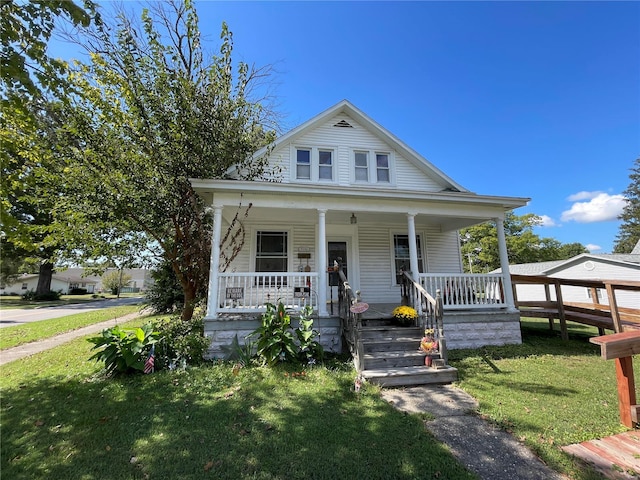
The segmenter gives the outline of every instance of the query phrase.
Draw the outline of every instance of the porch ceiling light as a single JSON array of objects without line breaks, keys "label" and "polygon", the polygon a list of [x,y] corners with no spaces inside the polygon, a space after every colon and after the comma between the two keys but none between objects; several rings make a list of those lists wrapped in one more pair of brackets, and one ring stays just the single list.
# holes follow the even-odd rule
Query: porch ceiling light
[{"label": "porch ceiling light", "polygon": [[350,218],[350,223],[353,224],[357,224],[357,218],[353,212]]}]

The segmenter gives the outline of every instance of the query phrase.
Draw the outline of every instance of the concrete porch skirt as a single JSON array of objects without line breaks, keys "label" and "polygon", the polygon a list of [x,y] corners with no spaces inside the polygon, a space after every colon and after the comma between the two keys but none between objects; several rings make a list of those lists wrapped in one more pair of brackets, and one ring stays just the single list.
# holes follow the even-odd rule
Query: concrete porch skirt
[{"label": "concrete porch skirt", "polygon": [[[522,343],[519,312],[512,313],[501,310],[444,310],[444,328],[448,349],[477,348],[484,346],[496,346]],[[250,314],[225,314],[215,318],[205,318],[204,334],[212,341],[207,355],[207,359],[223,359],[226,354],[224,347],[230,346],[236,336],[241,345],[246,344],[246,337],[260,326],[260,313]],[[315,318],[313,328],[320,332],[319,340],[326,351],[338,353],[343,350],[340,320],[336,315],[331,317]],[[368,311],[363,314],[363,321],[378,319],[390,319],[393,310],[398,304],[370,304]],[[298,327],[294,316],[292,320],[293,328]],[[337,304],[333,310],[337,315]]]}]

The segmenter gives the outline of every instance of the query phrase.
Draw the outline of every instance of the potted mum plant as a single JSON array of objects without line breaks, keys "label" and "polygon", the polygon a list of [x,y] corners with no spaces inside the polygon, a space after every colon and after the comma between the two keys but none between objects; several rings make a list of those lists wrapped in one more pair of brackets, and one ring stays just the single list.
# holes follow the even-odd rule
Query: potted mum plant
[{"label": "potted mum plant", "polygon": [[415,325],[415,322],[418,317],[417,311],[411,307],[407,306],[400,306],[396,307],[392,313],[393,318],[402,326],[410,326]]},{"label": "potted mum plant", "polygon": [[426,354],[425,359],[425,366],[431,366],[434,355],[435,356],[438,354],[439,346],[437,339],[435,337],[435,333],[434,329],[425,329],[424,335],[420,343],[420,350]]}]

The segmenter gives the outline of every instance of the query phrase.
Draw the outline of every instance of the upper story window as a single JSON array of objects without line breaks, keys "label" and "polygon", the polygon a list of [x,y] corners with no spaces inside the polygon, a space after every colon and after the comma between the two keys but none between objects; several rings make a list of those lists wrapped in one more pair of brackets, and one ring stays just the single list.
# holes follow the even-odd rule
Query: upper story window
[{"label": "upper story window", "polygon": [[389,183],[390,181],[389,154],[376,153],[376,164],[377,178],[377,182],[384,183]]},{"label": "upper story window", "polygon": [[295,180],[332,182],[335,178],[335,150],[327,148],[315,148],[317,147],[305,148],[294,148],[295,167]]},{"label": "upper story window", "polygon": [[311,177],[311,150],[305,149],[297,149],[296,154],[296,179],[305,179],[309,180]]},{"label": "upper story window", "polygon": [[354,165],[355,169],[355,180],[358,182],[368,182],[369,180],[368,154],[368,152],[355,152],[355,161]]},{"label": "upper story window", "polygon": [[356,183],[361,183],[366,182],[372,184],[392,184],[394,177],[392,169],[393,165],[391,154],[387,152],[381,152],[361,150],[353,150],[352,177],[352,181]]},{"label": "upper story window", "polygon": [[333,152],[329,150],[319,150],[319,179],[324,180],[333,180]]}]

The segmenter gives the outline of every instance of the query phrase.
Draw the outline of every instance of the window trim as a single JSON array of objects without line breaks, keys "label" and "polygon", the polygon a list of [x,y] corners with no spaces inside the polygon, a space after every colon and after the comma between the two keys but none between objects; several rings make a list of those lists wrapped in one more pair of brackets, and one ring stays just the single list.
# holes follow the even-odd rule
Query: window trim
[{"label": "window trim", "polygon": [[[293,245],[291,229],[287,228],[274,228],[273,226],[265,225],[254,226],[251,232],[252,246],[251,260],[252,270],[257,274],[267,274],[290,273],[292,264],[292,246]],[[286,270],[282,272],[259,272],[257,269],[257,261],[259,257],[257,253],[258,247],[258,236],[259,232],[276,233],[286,233],[286,243],[287,253],[285,257],[281,257],[286,259]],[[256,285],[262,285],[256,278]],[[273,286],[283,286],[274,284]],[[286,278],[284,283],[286,286]]]},{"label": "window trim", "polygon": [[[334,146],[310,146],[302,144],[291,144],[291,168],[290,181],[302,183],[336,183],[338,172],[338,147]],[[297,166],[298,168],[297,156],[299,150],[310,151],[310,174],[309,178],[298,178]],[[320,152],[327,152],[331,153],[331,179],[320,178]]]},{"label": "window trim", "polygon": [[[350,162],[349,164],[351,184],[377,186],[382,188],[387,187],[393,187],[396,185],[395,166],[395,156],[392,150],[361,148],[354,147],[350,149]],[[365,153],[367,156],[367,180],[356,180],[356,164],[355,159],[357,153]],[[378,181],[377,155],[386,155],[388,160],[388,164],[389,182]]]},{"label": "window trim", "polygon": [[[390,231],[390,248],[391,270],[391,286],[399,286],[397,280],[399,272],[396,269],[395,242],[395,238],[398,236],[407,236],[408,240],[408,232],[397,231]],[[427,264],[426,259],[425,241],[424,243],[425,235],[421,232],[416,232],[418,252],[422,256],[418,256],[419,267],[422,266],[420,273],[425,273]],[[410,257],[407,257],[407,261],[410,262]],[[410,269],[410,265],[406,266]]]}]

